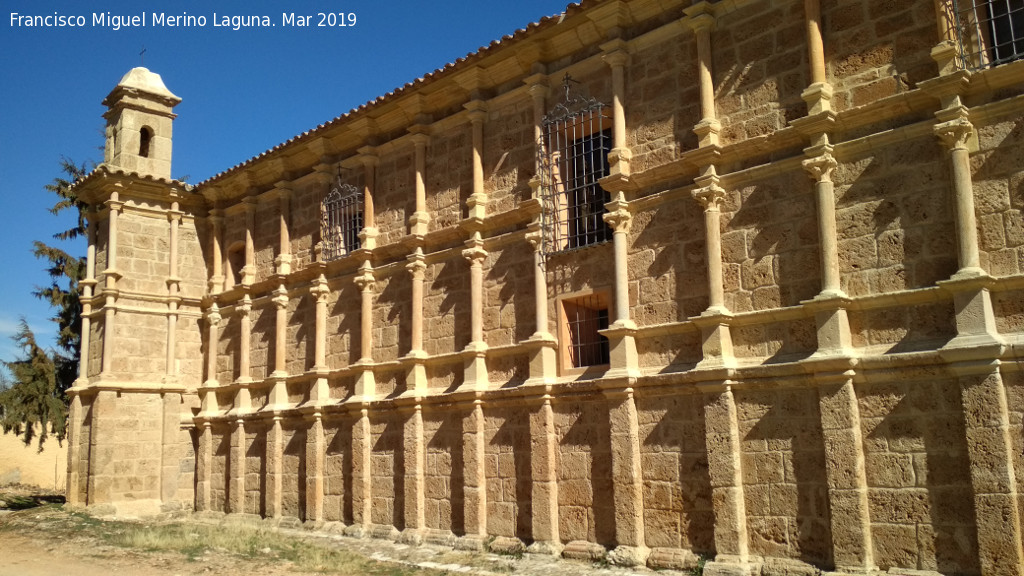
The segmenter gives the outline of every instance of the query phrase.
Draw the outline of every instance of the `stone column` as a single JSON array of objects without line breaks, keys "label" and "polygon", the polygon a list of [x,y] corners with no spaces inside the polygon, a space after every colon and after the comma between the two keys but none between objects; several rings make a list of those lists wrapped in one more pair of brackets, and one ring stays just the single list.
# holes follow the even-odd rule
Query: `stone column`
[{"label": "stone column", "polygon": [[862,430],[852,370],[843,370],[843,364],[849,365],[849,361],[841,361],[836,371],[815,373],[815,378],[818,385],[820,414],[823,438],[826,448],[825,453],[834,562],[838,572],[863,573],[877,570],[874,561]]},{"label": "stone column", "polygon": [[487,251],[483,248],[484,243],[479,232],[475,232],[470,240],[464,244],[468,247],[461,253],[470,263],[471,289],[470,297],[471,301],[471,341],[463,352],[466,362],[464,380],[464,385],[467,389],[484,390],[488,387],[488,374],[486,362],[486,353],[488,348],[483,335],[483,265],[488,255]]},{"label": "stone column", "polygon": [[79,282],[82,292],[81,300],[82,309],[81,314],[82,322],[80,344],[79,367],[78,379],[75,383],[75,387],[88,385],[91,336],[92,299],[97,282],[95,274],[97,231],[97,225],[94,214],[91,210],[87,215],[88,221],[87,233],[88,243],[86,262],[86,276]]},{"label": "stone column", "polygon": [[307,433],[306,452],[306,501],[305,520],[307,524],[316,527],[321,526],[324,520],[323,511],[324,489],[325,436],[321,412],[315,411],[310,416],[310,425]]},{"label": "stone column", "polygon": [[845,298],[846,296],[841,287],[840,280],[834,187],[831,175],[838,165],[832,153],[832,147],[827,144],[809,148],[805,151],[809,157],[801,163],[814,181],[815,192],[817,204],[817,218],[820,246],[820,260],[822,283],[822,289],[817,298],[821,299],[834,298]]},{"label": "stone column", "polygon": [[223,291],[225,278],[223,274],[223,261],[224,257],[222,247],[223,241],[222,210],[210,210],[209,220],[212,228],[210,238],[211,246],[210,250],[211,254],[212,272],[208,285],[210,293],[214,294]]},{"label": "stone column", "polygon": [[68,421],[69,430],[67,438],[68,444],[66,490],[68,507],[76,507],[83,504],[86,495],[82,494],[79,487],[80,470],[81,434],[81,426],[83,418],[83,411],[80,392],[78,393],[70,393],[70,401]]},{"label": "stone column", "polygon": [[640,437],[637,411],[632,387],[619,391],[608,393],[610,408],[609,416],[611,433],[613,486],[615,506],[615,532],[618,545],[608,556],[612,563],[628,566],[644,565],[650,553],[645,538],[643,484],[641,465]]},{"label": "stone column", "polygon": [[367,406],[364,404],[359,413],[359,418],[354,426],[353,433],[353,466],[352,470],[353,478],[353,517],[354,529],[346,533],[355,536],[364,536],[368,534],[372,523],[372,435]]},{"label": "stone column", "polygon": [[206,352],[206,379],[204,383],[204,387],[218,387],[217,372],[218,343],[219,339],[218,332],[219,324],[222,319],[216,301],[210,303],[206,313],[207,327],[208,332]]},{"label": "stone column", "polygon": [[740,438],[738,428],[737,409],[730,381],[724,381],[718,390],[706,394],[704,410],[709,473],[715,522],[714,531],[716,554],[715,561],[705,564],[704,574],[708,576],[734,576],[738,571],[746,568],[749,560],[749,549],[742,472]]},{"label": "stone column", "polygon": [[275,185],[278,190],[279,196],[279,253],[275,261],[277,274],[282,275],[287,275],[291,272],[292,256],[290,250],[290,232],[289,228],[290,214],[291,183],[282,181]]},{"label": "stone column", "polygon": [[694,132],[698,137],[699,147],[712,146],[718,146],[720,142],[719,135],[722,126],[718,119],[715,104],[714,89],[712,71],[712,58],[711,33],[714,29],[715,19],[709,2],[701,1],[685,9],[690,25],[694,32],[697,46],[698,76],[700,89],[701,119],[694,127]]},{"label": "stone column", "polygon": [[246,214],[245,245],[245,264],[241,271],[241,283],[246,286],[251,284],[255,281],[256,275],[255,250],[254,244],[255,222],[255,216],[258,200],[253,197],[248,197],[243,200]]},{"label": "stone column", "polygon": [[284,447],[282,421],[283,417],[276,412],[272,419],[272,424],[267,436],[266,449],[267,470],[268,478],[265,498],[266,506],[266,515],[271,518],[278,518],[282,517],[283,467],[283,457]]},{"label": "stone column", "polygon": [[237,307],[237,311],[240,322],[239,347],[239,371],[238,382],[243,383],[247,383],[252,382],[250,366],[251,334],[251,320],[250,316],[252,308],[252,301],[248,294],[245,294],[242,301]]},{"label": "stone column", "polygon": [[464,105],[469,111],[469,116],[472,127],[472,167],[473,179],[472,192],[467,201],[468,219],[481,221],[485,218],[488,199],[484,186],[484,175],[482,159],[484,136],[483,128],[486,117],[486,104],[480,100],[473,100]]},{"label": "stone column", "polygon": [[469,414],[463,437],[465,492],[464,496],[465,516],[465,529],[466,535],[463,539],[467,545],[461,547],[482,550],[487,540],[486,456],[485,431],[485,423],[482,399],[475,399]]},{"label": "stone column", "polygon": [[166,380],[173,381],[177,372],[176,359],[176,327],[178,315],[178,310],[181,300],[179,293],[181,279],[178,276],[179,229],[183,213],[179,211],[179,202],[173,202],[168,213],[169,225],[169,274],[166,280],[168,303],[166,354]]},{"label": "stone column", "polygon": [[275,307],[275,343],[274,368],[271,377],[275,379],[282,379],[287,377],[287,311],[289,300],[288,291],[282,283],[273,293],[272,301]]},{"label": "stone column", "polygon": [[604,60],[611,67],[612,76],[613,149],[608,153],[609,175],[627,179],[630,174],[630,162],[632,155],[627,145],[627,135],[624,109],[625,89],[625,66],[629,58],[626,41],[620,38],[604,44],[601,47],[604,52]]},{"label": "stone column", "polygon": [[425,393],[427,388],[427,380],[425,368],[426,353],[423,349],[423,296],[425,272],[426,268],[425,257],[421,248],[417,248],[415,252],[408,257],[407,269],[412,276],[412,307],[411,330],[411,350],[404,359],[408,367],[406,380],[408,393],[419,396]]},{"label": "stone column", "polygon": [[606,330],[600,331],[609,339],[610,355],[610,367],[607,377],[636,377],[640,375],[639,362],[635,341],[637,326],[630,318],[627,246],[632,217],[623,193],[621,191],[617,198],[607,205],[607,212],[602,217],[613,229],[615,281],[614,296],[615,300],[614,311],[615,320]]},{"label": "stone column", "polygon": [[534,255],[533,271],[534,275],[534,285],[536,330],[530,338],[523,342],[530,351],[530,371],[529,384],[547,384],[553,381],[557,376],[557,356],[556,352],[557,340],[549,331],[548,306],[548,289],[546,279],[546,273],[542,251],[542,233],[539,223],[535,222],[531,226],[531,230],[527,235],[527,239],[533,247]]},{"label": "stone column", "polygon": [[426,147],[429,142],[429,136],[425,127],[418,126],[419,130],[413,133],[412,138],[415,148],[415,213],[409,218],[410,234],[417,236],[422,236],[426,235],[431,218],[426,207],[425,171],[426,155]]},{"label": "stone column", "polygon": [[532,493],[532,536],[535,542],[528,547],[529,552],[544,554],[559,555],[563,547],[561,541],[559,526],[559,495],[557,457],[558,450],[552,403],[552,397],[549,393],[542,396],[542,404],[537,419],[537,426],[531,426],[531,433],[533,449],[531,467],[533,488]]},{"label": "stone column", "polygon": [[1000,373],[1000,360],[971,360],[972,351],[966,350],[961,353],[945,353],[943,358],[954,362],[950,365],[959,377],[976,520],[979,561],[986,576],[1019,576],[1024,573],[1024,555],[1019,496],[1014,465],[1015,456],[1005,386]]},{"label": "stone column", "polygon": [[366,401],[372,400],[375,395],[375,381],[372,352],[373,344],[373,308],[375,279],[372,266],[368,260],[364,260],[360,268],[359,274],[355,278],[355,283],[360,288],[361,302],[360,329],[360,357],[355,367],[359,370],[355,391],[355,396],[359,397]]},{"label": "stone column", "polygon": [[111,375],[115,341],[115,333],[114,324],[117,293],[117,281],[122,277],[116,266],[118,232],[117,227],[118,217],[123,208],[123,203],[119,201],[117,192],[112,192],[109,199],[105,203],[109,210],[108,227],[107,258],[107,266],[105,271],[104,304],[103,346],[101,368],[101,379]]},{"label": "stone column", "polygon": [[330,295],[330,288],[325,276],[321,274],[309,289],[315,301],[314,360],[312,371],[317,377],[310,392],[309,401],[311,405],[320,406],[330,402],[328,379],[330,371],[326,358],[327,352],[327,306]]},{"label": "stone column", "polygon": [[229,489],[228,512],[238,514],[245,513],[245,480],[246,472],[245,451],[246,437],[244,420],[240,417],[235,420],[235,428],[231,436],[229,463],[230,470],[229,477]]},{"label": "stone column", "polygon": [[808,107],[808,115],[810,116],[831,111],[831,99],[833,95],[833,88],[827,79],[825,64],[824,49],[821,27],[821,17],[820,0],[805,0],[805,22],[808,45],[808,57],[810,68],[811,84],[801,95]]},{"label": "stone column", "polygon": [[944,110],[937,114],[942,122],[935,126],[934,131],[948,150],[951,167],[956,223],[957,249],[959,269],[952,279],[972,278],[985,275],[980,265],[980,257],[977,234],[977,227],[974,204],[973,187],[970,169],[968,142],[974,133],[974,127],[967,117],[967,110],[961,107],[953,110]]},{"label": "stone column", "polygon": [[198,512],[211,511],[211,489],[212,455],[213,455],[211,421],[202,421],[198,425],[201,429],[196,464],[196,508]]},{"label": "stone column", "polygon": [[404,454],[406,475],[405,480],[405,508],[404,513],[405,529],[402,535],[402,540],[409,543],[418,544],[422,542],[426,528],[425,513],[425,450],[422,405],[417,401],[412,408],[412,414],[406,422],[404,430]]},{"label": "stone column", "polygon": [[697,182],[700,187],[692,192],[693,196],[705,209],[706,254],[709,290],[709,308],[693,321],[701,328],[703,344],[702,348],[703,356],[700,365],[705,368],[732,367],[735,363],[732,345],[730,326],[732,315],[725,305],[721,247],[720,210],[726,199],[726,193],[718,184],[719,180],[712,166],[706,176],[698,177]]},{"label": "stone column", "polygon": [[362,249],[371,250],[375,249],[378,231],[375,226],[374,199],[375,169],[378,163],[378,158],[373,147],[364,147],[359,149],[360,157],[364,167],[364,184],[363,229],[359,235]]}]

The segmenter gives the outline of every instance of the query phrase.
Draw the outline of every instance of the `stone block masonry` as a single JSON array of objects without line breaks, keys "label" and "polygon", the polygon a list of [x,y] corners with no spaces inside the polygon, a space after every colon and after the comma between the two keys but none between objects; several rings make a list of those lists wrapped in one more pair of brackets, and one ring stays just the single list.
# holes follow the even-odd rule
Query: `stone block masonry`
[{"label": "stone block masonry", "polygon": [[[88,206],[90,250],[83,292],[83,373],[71,392],[68,502],[132,516],[187,510],[273,519],[364,536],[678,569],[703,568],[711,576],[887,573],[996,575],[1024,573],[1021,515],[1024,462],[1024,289],[1022,60],[962,69],[945,2],[862,0],[740,0],[728,2],[589,0],[193,187],[169,179],[172,109],[179,101],[152,71],[133,69],[107,98],[109,157],[75,189]],[[346,212],[330,215],[324,199],[331,188],[356,192]],[[576,97],[592,103],[594,126],[576,120]],[[160,144],[154,151],[135,146],[145,128]],[[577,131],[546,137],[555,117]]]}]

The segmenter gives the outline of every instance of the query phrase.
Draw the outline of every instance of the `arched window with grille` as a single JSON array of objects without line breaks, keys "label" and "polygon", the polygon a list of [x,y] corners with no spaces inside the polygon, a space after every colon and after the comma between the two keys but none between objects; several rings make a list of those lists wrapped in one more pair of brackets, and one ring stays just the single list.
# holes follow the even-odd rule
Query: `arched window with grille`
[{"label": "arched window with grille", "polygon": [[952,36],[957,43],[961,69],[978,70],[995,66],[1024,57],[1024,0],[945,0],[947,11],[951,13]]},{"label": "arched window with grille", "polygon": [[355,186],[341,182],[340,173],[322,202],[321,235],[323,257],[325,261],[338,259],[360,248],[359,234],[363,227],[363,195]]},{"label": "arched window with grille", "polygon": [[603,220],[606,203],[610,201],[610,194],[597,182],[609,173],[608,153],[611,147],[612,137],[609,119],[606,114],[606,106],[594,98],[586,98],[573,94],[571,79],[567,74],[564,81],[564,100],[555,106],[542,122],[542,141],[538,143],[538,164],[540,172],[543,207],[542,217],[545,255],[605,242],[612,238],[611,228]]}]

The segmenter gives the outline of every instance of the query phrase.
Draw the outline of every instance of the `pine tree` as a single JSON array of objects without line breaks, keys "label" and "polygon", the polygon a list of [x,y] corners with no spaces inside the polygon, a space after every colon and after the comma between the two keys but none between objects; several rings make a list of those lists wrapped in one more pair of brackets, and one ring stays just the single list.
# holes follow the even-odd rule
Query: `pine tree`
[{"label": "pine tree", "polygon": [[[32,294],[48,302],[55,312],[52,319],[58,326],[57,349],[45,350],[38,346],[34,333],[23,318],[19,332],[12,338],[22,349],[22,359],[3,363],[12,375],[9,379],[0,374],[0,426],[4,433],[13,432],[22,436],[26,444],[30,444],[38,432],[39,450],[51,432],[60,441],[64,439],[67,414],[66,390],[72,386],[78,374],[81,333],[81,310],[79,284],[85,274],[85,259],[72,256],[63,250],[36,240],[33,251],[36,257],[48,262],[47,271],[51,279],[50,285],[37,288]],[[73,184],[88,173],[91,168],[85,163],[77,164],[65,158],[60,161],[61,173],[45,189],[57,195],[59,199],[50,210],[55,216],[72,209],[77,212],[77,223],[69,229],[54,234],[54,238],[61,241],[73,240],[85,234],[87,225],[83,205],[76,197]]]}]

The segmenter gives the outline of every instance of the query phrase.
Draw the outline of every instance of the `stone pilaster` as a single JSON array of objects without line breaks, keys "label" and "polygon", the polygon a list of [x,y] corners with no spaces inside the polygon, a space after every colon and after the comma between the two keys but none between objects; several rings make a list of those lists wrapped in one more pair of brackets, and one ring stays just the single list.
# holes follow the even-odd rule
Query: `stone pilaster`
[{"label": "stone pilaster", "polygon": [[266,444],[266,457],[268,478],[266,484],[266,515],[271,518],[280,518],[282,514],[283,468],[283,457],[284,447],[282,421],[283,417],[276,413],[272,419],[272,425],[268,432]]},{"label": "stone pilaster", "polygon": [[429,223],[431,219],[426,207],[425,169],[426,157],[426,147],[430,139],[424,128],[420,126],[421,130],[413,133],[412,138],[415,149],[415,212],[409,219],[409,233],[416,236],[423,236],[427,234]]},{"label": "stone pilaster", "polygon": [[200,512],[211,510],[211,489],[212,461],[213,451],[212,447],[213,439],[210,421],[203,421],[198,424],[200,433],[196,458],[196,510]]},{"label": "stone pilaster", "polygon": [[281,181],[274,186],[278,189],[279,199],[279,244],[278,255],[275,259],[275,265],[277,274],[282,276],[290,274],[291,270],[292,258],[290,247],[290,232],[289,228],[290,216],[291,190],[291,183],[286,181]]},{"label": "stone pilaster", "polygon": [[208,289],[211,294],[215,294],[223,291],[225,279],[223,271],[224,258],[223,251],[223,218],[221,210],[215,209],[210,211],[209,221],[211,225],[210,244],[211,270],[211,275],[208,282]]},{"label": "stone pilaster", "polygon": [[532,535],[535,542],[527,548],[532,553],[559,555],[562,549],[559,525],[559,495],[557,458],[558,450],[551,394],[545,394],[542,398],[542,403],[537,420],[537,426],[531,426],[531,431],[533,451],[531,464],[533,488],[532,493]]},{"label": "stone pilaster", "polygon": [[177,497],[181,472],[181,459],[179,453],[181,442],[181,420],[182,394],[175,392],[165,392],[161,394],[162,408],[161,468],[159,477],[160,487],[160,501],[165,505],[173,505],[177,503]]},{"label": "stone pilaster", "polygon": [[613,485],[615,506],[615,532],[618,545],[608,556],[612,563],[629,566],[644,565],[651,550],[646,546],[644,516],[643,479],[641,467],[640,436],[637,410],[632,387],[613,393],[609,393],[610,411],[609,415],[611,432]]},{"label": "stone pilaster", "polygon": [[821,425],[825,448],[826,479],[828,484],[829,504],[834,562],[838,572],[863,573],[878,570],[874,562],[865,461],[860,414],[853,381],[854,371],[842,369],[850,365],[849,361],[841,361],[830,371],[819,371],[814,375],[818,385]]},{"label": "stone pilaster", "polygon": [[629,60],[628,45],[624,39],[616,39],[600,46],[604,52],[604,60],[610,66],[612,75],[612,94],[613,146],[608,155],[609,169],[609,175],[614,178],[628,178],[631,172],[630,165],[632,154],[627,145],[626,125],[624,108],[625,92],[625,67]]},{"label": "stone pilaster", "polygon": [[425,393],[427,388],[427,381],[425,365],[426,353],[423,349],[423,296],[426,265],[425,258],[421,248],[417,248],[415,252],[408,257],[407,269],[412,276],[412,307],[411,330],[411,350],[403,359],[407,367],[406,385],[409,394],[419,396]]},{"label": "stone pilaster", "polygon": [[359,148],[360,160],[364,166],[363,217],[363,230],[359,233],[361,249],[372,250],[376,248],[376,239],[378,235],[378,230],[375,225],[374,190],[376,169],[379,159],[374,148],[370,147]]},{"label": "stone pilaster", "polygon": [[718,146],[720,142],[719,134],[721,130],[721,124],[718,118],[715,103],[714,88],[712,72],[712,56],[711,33],[714,29],[715,19],[709,2],[700,1],[685,9],[686,14],[689,18],[689,25],[693,29],[697,43],[697,55],[701,110],[701,120],[694,126],[694,132],[698,137],[699,146]]},{"label": "stone pilaster", "polygon": [[610,357],[610,367],[607,377],[636,377],[640,375],[639,362],[635,341],[637,327],[634,321],[630,318],[627,246],[632,216],[629,209],[629,205],[625,200],[624,195],[621,191],[617,198],[607,205],[607,211],[602,217],[614,230],[613,237],[615,280],[615,298],[614,313],[615,321],[605,330],[600,332],[609,339]]},{"label": "stone pilaster", "polygon": [[352,469],[353,479],[353,522],[355,529],[351,533],[356,536],[363,536],[367,534],[372,523],[372,436],[368,409],[364,406],[359,413],[359,417],[353,429],[353,465]]},{"label": "stone pilaster", "polygon": [[709,307],[694,321],[702,330],[703,356],[700,365],[707,368],[730,367],[735,364],[730,327],[732,316],[724,302],[720,222],[720,209],[726,198],[726,192],[718,185],[719,180],[712,166],[707,175],[697,179],[700,187],[692,192],[693,197],[704,207],[706,243],[706,254],[709,289]]},{"label": "stone pilaster", "polygon": [[239,418],[234,421],[235,426],[231,434],[229,461],[229,492],[227,506],[229,512],[238,514],[245,513],[245,478],[246,474],[245,449],[246,439],[245,424],[243,418]]},{"label": "stone pilaster", "polygon": [[176,379],[177,370],[176,355],[176,339],[178,312],[181,301],[179,294],[181,280],[178,274],[179,230],[182,217],[178,202],[173,202],[167,214],[169,225],[169,272],[166,280],[168,313],[167,318],[166,357],[165,359],[166,371],[165,381],[173,383]]},{"label": "stone pilaster", "polygon": [[361,266],[359,272],[354,281],[360,290],[361,300],[360,327],[360,345],[361,355],[355,367],[359,370],[355,391],[355,396],[367,401],[373,398],[375,394],[375,381],[372,352],[373,344],[373,306],[375,283],[375,279],[372,266],[366,259]]},{"label": "stone pilaster", "polygon": [[839,266],[834,187],[831,176],[838,164],[833,155],[831,146],[827,144],[809,148],[805,151],[809,158],[803,161],[802,165],[814,181],[817,210],[817,219],[820,247],[820,262],[822,282],[822,289],[817,298],[822,299],[841,297],[846,297],[840,286],[840,270]]},{"label": "stone pilaster", "polygon": [[287,311],[289,300],[288,291],[283,284],[273,291],[272,299],[275,309],[275,332],[274,363],[271,378],[276,380],[287,378]]},{"label": "stone pilaster", "polygon": [[808,59],[810,67],[811,85],[802,93],[802,97],[807,104],[809,116],[825,113],[831,111],[831,99],[833,95],[833,87],[828,81],[826,73],[824,47],[821,26],[821,11],[820,0],[805,0],[805,23],[808,46]]},{"label": "stone pilaster", "polygon": [[323,509],[324,493],[324,472],[326,447],[324,430],[321,412],[315,411],[309,417],[309,427],[306,440],[306,471],[306,500],[305,521],[315,526],[323,523],[324,519]]},{"label": "stone pilaster", "polygon": [[406,475],[405,480],[405,508],[404,512],[405,528],[402,534],[402,540],[409,543],[421,543],[426,531],[425,508],[425,447],[422,405],[417,401],[412,407],[412,412],[405,424],[404,433],[404,457]]},{"label": "stone pilaster", "polygon": [[[69,390],[70,402],[68,417],[68,433],[67,437],[68,447],[67,460],[68,460],[66,485],[67,503],[71,508],[84,504],[86,495],[82,493],[79,487],[80,472],[81,444],[82,440],[81,436],[83,415],[81,392],[73,393]],[[82,340],[87,340],[87,332]]]},{"label": "stone pilaster", "polygon": [[82,292],[80,300],[82,308],[81,315],[82,321],[81,330],[78,378],[75,383],[75,387],[87,385],[89,380],[89,372],[91,333],[92,300],[97,283],[95,270],[96,260],[97,226],[95,213],[92,209],[86,213],[87,219],[87,235],[88,243],[86,261],[86,273],[84,278],[78,283]]},{"label": "stone pilaster", "polygon": [[527,235],[527,239],[533,247],[534,257],[533,269],[534,273],[534,287],[536,330],[529,339],[521,343],[530,351],[530,363],[529,384],[550,384],[557,376],[557,340],[549,331],[548,308],[548,290],[542,248],[542,233],[540,229],[540,224],[535,222],[531,226],[531,230]]},{"label": "stone pilaster", "polygon": [[487,258],[488,254],[484,247],[484,243],[479,232],[474,232],[473,236],[465,244],[467,248],[461,254],[470,262],[471,290],[471,341],[463,352],[465,360],[464,386],[468,389],[479,390],[485,390],[488,386],[488,374],[486,360],[487,346],[483,336],[483,265]]},{"label": "stone pilaster", "polygon": [[246,286],[250,285],[255,282],[256,274],[255,249],[254,245],[255,223],[255,216],[258,200],[253,197],[246,197],[244,201],[246,223],[245,234],[245,264],[241,271],[241,283]]},{"label": "stone pilaster", "polygon": [[484,186],[484,175],[482,159],[484,138],[484,123],[486,119],[486,103],[481,100],[473,100],[464,105],[468,109],[472,128],[472,171],[473,177],[472,192],[467,200],[468,218],[480,222],[485,218],[486,214],[488,198]]},{"label": "stone pilaster", "polygon": [[485,423],[482,400],[478,399],[473,402],[471,410],[466,420],[466,425],[463,435],[463,440],[465,491],[464,497],[465,515],[465,528],[466,536],[463,540],[469,544],[466,548],[482,549],[487,539],[487,507]]},{"label": "stone pilaster", "polygon": [[969,359],[975,354],[947,352],[942,355],[951,363],[959,379],[976,520],[979,563],[986,576],[1019,576],[1024,573],[1024,555],[1020,505],[1014,461],[1015,456],[1005,386],[1001,376],[999,360]]},{"label": "stone pilaster", "polygon": [[714,533],[716,553],[715,560],[705,565],[704,574],[708,576],[734,576],[751,573],[749,562],[749,548],[746,518],[737,409],[730,381],[725,381],[719,390],[706,393],[704,410],[709,474],[715,520]]},{"label": "stone pilaster", "polygon": [[118,217],[123,208],[123,203],[118,200],[118,194],[115,190],[105,204],[108,209],[108,227],[107,266],[104,272],[105,280],[105,285],[103,289],[104,303],[103,344],[101,367],[101,379],[111,375],[115,343],[115,331],[114,326],[116,301],[118,296],[117,281],[122,277],[116,266],[118,237]]}]

